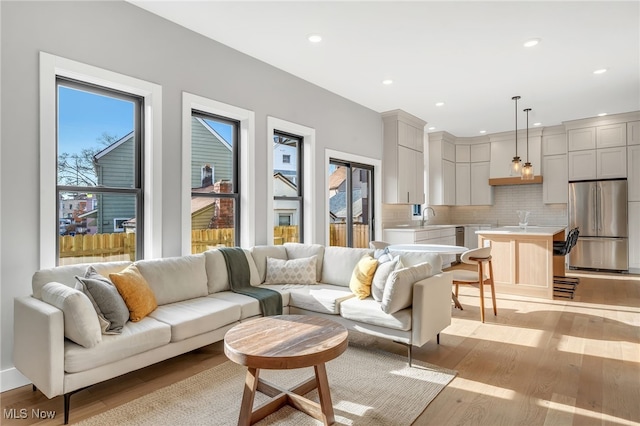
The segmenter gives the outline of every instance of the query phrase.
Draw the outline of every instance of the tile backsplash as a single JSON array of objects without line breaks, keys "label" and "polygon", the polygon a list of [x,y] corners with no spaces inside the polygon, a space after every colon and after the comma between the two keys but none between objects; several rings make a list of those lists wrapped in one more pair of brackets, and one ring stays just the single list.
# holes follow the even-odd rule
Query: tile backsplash
[{"label": "tile backsplash", "polygon": [[[543,204],[542,199],[542,184],[531,184],[529,185],[520,185],[498,186],[494,187],[494,205],[490,206],[432,206],[436,212],[435,218],[430,218],[429,224],[490,224],[494,226],[517,225],[519,221],[515,210],[526,210],[531,212],[529,223],[533,225],[554,225],[567,226],[567,204]],[[387,227],[412,222],[411,206],[403,205],[392,205],[384,204],[383,209],[383,227]]]}]

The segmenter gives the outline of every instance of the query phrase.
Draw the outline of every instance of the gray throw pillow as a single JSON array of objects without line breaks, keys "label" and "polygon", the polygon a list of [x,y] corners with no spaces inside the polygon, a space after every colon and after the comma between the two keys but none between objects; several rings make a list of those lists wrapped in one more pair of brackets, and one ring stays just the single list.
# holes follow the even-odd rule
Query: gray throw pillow
[{"label": "gray throw pillow", "polygon": [[123,327],[129,319],[130,313],[124,301],[120,295],[117,289],[109,279],[97,273],[93,267],[89,265],[84,277],[75,276],[79,284],[75,287],[84,292],[92,302],[99,317],[102,316],[110,325],[102,332],[105,334],[120,334]]}]

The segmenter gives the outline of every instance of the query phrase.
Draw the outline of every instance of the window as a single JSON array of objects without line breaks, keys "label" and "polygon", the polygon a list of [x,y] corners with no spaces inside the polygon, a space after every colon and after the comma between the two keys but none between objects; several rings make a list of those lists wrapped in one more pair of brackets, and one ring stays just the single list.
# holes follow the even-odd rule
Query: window
[{"label": "window", "polygon": [[369,165],[339,160],[331,158],[329,164],[329,242],[331,246],[337,246],[363,248],[367,248],[370,241],[374,239],[373,215],[374,209],[373,196],[374,192],[373,183],[373,175],[374,167]]},{"label": "window", "polygon": [[[143,198],[143,169],[142,128],[144,102],[139,96],[66,78],[57,77],[57,196],[59,205],[68,203],[68,209],[58,209],[56,222],[63,218],[72,218],[57,244],[57,264],[79,263],[88,261],[134,260],[142,258],[144,237],[143,224],[144,209]],[[105,235],[125,233],[124,222],[132,224],[126,234],[105,238]]]},{"label": "window", "polygon": [[191,253],[200,253],[214,247],[239,245],[239,233],[240,197],[238,181],[239,171],[239,143],[238,139],[239,129],[238,121],[195,110],[192,110],[191,131]]},{"label": "window", "polygon": [[282,158],[282,163],[274,162],[273,175],[273,191],[274,199],[273,203],[274,215],[277,221],[274,225],[274,244],[282,244],[286,242],[303,242],[304,231],[302,218],[303,214],[303,172],[302,168],[303,160],[303,138],[295,135],[276,130],[273,136],[273,151],[279,155],[274,155],[273,158]]},{"label": "window", "polygon": [[[40,74],[39,86],[40,106],[39,116],[40,136],[40,269],[48,268],[61,264],[120,259],[152,258],[162,256],[162,87],[156,84],[46,53],[40,52],[39,60]],[[78,175],[67,173],[64,181],[58,181],[58,155],[67,152],[67,172],[76,167],[70,139],[65,139],[64,129],[59,127],[58,112],[58,81],[79,84],[71,88],[95,100],[102,96],[115,103],[123,102],[140,105],[132,108],[136,118],[130,120],[138,127],[129,126],[135,140],[139,137],[138,156],[131,160],[129,171],[134,170],[133,187],[123,187],[120,183],[106,187],[84,185],[79,162],[77,168]],[[128,221],[124,223],[125,232],[117,234],[120,239],[130,230],[126,238],[134,241],[127,246],[124,254],[105,254],[105,247],[113,244],[112,239],[101,237],[94,238],[100,209],[108,201],[103,199],[101,203],[99,195],[117,197],[112,205],[135,205],[137,210],[131,215],[127,212]],[[88,149],[104,131],[115,133],[122,139],[126,136],[124,129],[106,128],[103,124],[95,137],[83,140]],[[78,250],[70,257],[59,257],[60,246],[66,252],[70,240]],[[79,127],[96,122],[85,118],[76,123]],[[89,119],[97,119],[102,113],[89,115]],[[62,228],[59,217],[66,219]],[[96,228],[88,226],[91,221],[96,223]],[[74,118],[82,118],[81,111]],[[73,235],[73,240],[62,238]],[[113,227],[112,222],[103,225]],[[109,153],[103,152],[103,157]]]}]

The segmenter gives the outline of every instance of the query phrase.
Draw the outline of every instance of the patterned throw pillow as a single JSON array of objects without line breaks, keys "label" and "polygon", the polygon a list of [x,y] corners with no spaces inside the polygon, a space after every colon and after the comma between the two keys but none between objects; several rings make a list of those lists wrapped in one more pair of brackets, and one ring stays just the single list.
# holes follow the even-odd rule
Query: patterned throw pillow
[{"label": "patterned throw pillow", "polygon": [[267,257],[267,264],[265,284],[316,284],[316,271],[317,256],[310,256],[312,257],[284,260],[275,258]]},{"label": "patterned throw pillow", "polygon": [[371,293],[371,286],[374,275],[378,265],[378,260],[374,259],[372,256],[367,254],[362,257],[354,269],[349,285],[350,289],[354,295],[360,299],[366,299]]}]

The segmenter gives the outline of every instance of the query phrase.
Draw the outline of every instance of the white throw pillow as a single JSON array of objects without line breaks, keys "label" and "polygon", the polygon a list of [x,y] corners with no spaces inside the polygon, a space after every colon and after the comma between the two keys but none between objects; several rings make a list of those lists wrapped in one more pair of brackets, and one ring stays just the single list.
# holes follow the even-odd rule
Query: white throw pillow
[{"label": "white throw pillow", "polygon": [[64,334],[66,338],[86,348],[91,348],[97,345],[102,339],[101,326],[94,308],[88,297],[80,291],[57,282],[52,282],[42,286],[42,300],[47,303],[54,306],[63,311],[64,323]]},{"label": "white throw pillow", "polygon": [[385,285],[381,305],[382,310],[386,313],[391,314],[406,308],[412,305],[412,292],[414,283],[431,276],[432,268],[430,264],[425,262],[417,265],[393,271],[389,276]]},{"label": "white throw pillow", "polygon": [[267,257],[267,266],[265,284],[316,284],[316,275],[317,255],[312,257],[285,260]]},{"label": "white throw pillow", "polygon": [[376,301],[381,302],[382,300],[385,285],[390,274],[395,270],[400,269],[404,267],[400,260],[400,256],[395,256],[392,260],[385,262],[380,262],[377,268],[372,282],[371,291],[372,296]]}]

